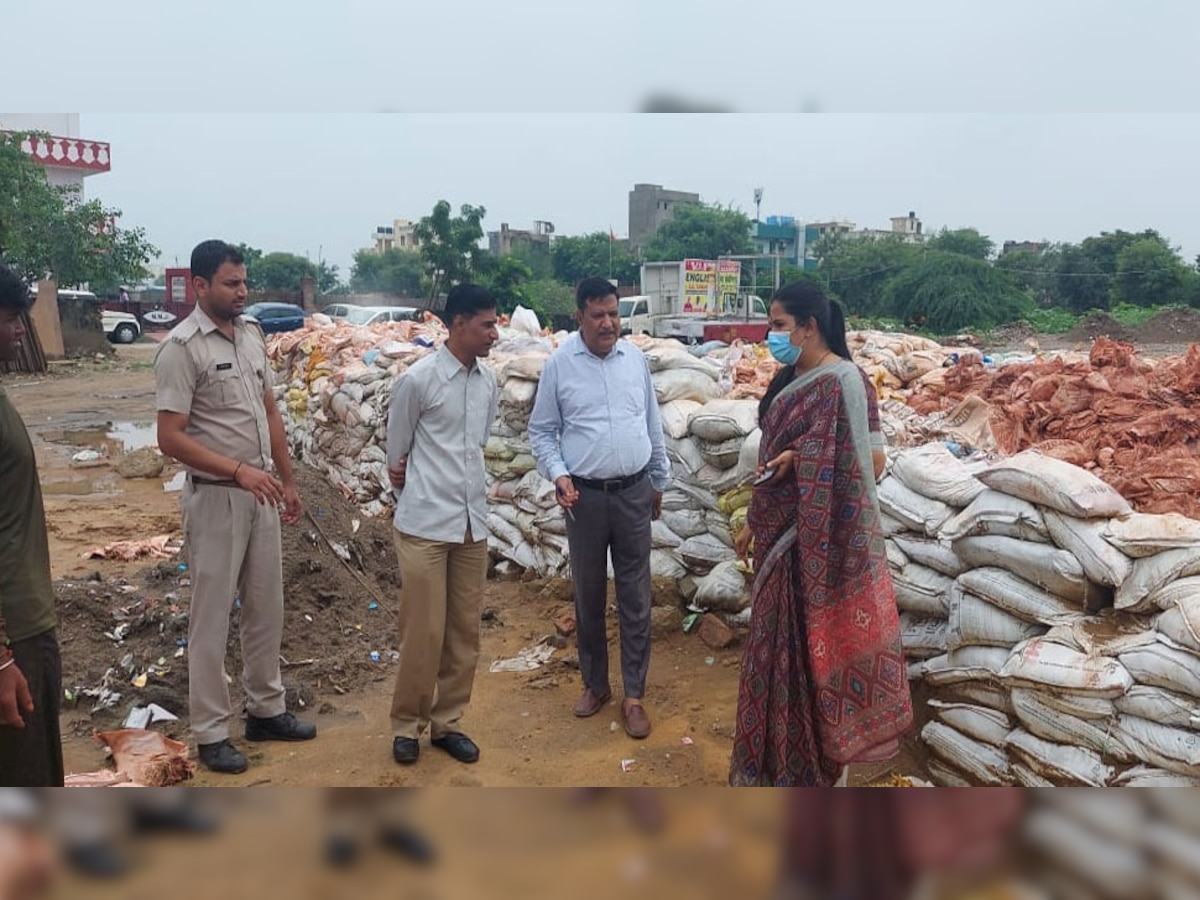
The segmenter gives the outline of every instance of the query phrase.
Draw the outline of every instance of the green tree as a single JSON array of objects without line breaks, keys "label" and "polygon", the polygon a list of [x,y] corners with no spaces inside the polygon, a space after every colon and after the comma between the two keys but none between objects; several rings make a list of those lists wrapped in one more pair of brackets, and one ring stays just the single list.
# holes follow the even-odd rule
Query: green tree
[{"label": "green tree", "polygon": [[305,257],[294,253],[276,251],[265,254],[256,248],[241,244],[236,246],[246,260],[247,274],[247,283],[251,290],[294,292],[301,290],[302,281],[306,276],[312,278],[317,292],[321,294],[329,293],[337,288],[339,282],[337,266],[322,262],[316,266]]},{"label": "green tree", "polygon": [[1110,304],[1110,288],[1113,273],[1101,269],[1101,263],[1080,245],[1064,244],[1060,249],[1055,280],[1056,294],[1062,306],[1074,313],[1081,313],[1092,309],[1107,310]]},{"label": "green tree", "polygon": [[452,216],[450,202],[440,199],[429,216],[423,217],[412,232],[419,242],[431,301],[453,284],[464,282],[485,272],[490,267],[487,251],[479,245],[484,235],[482,224],[487,209],[466,204],[461,206],[459,216]]},{"label": "green tree", "polygon": [[[533,304],[523,291],[522,286],[529,280],[531,273],[529,267],[520,259],[512,255],[506,255],[495,259],[492,263],[483,267],[487,270],[482,272],[477,271],[474,276],[476,280],[490,288],[497,300],[498,312],[509,316],[519,304],[533,309]],[[532,309],[542,319],[545,315],[544,310]]]},{"label": "green tree", "polygon": [[[302,279],[306,276],[315,276],[315,267],[305,257],[285,252],[269,252],[255,262],[252,267],[257,285],[261,290],[280,291],[300,291]],[[248,264],[248,275],[251,268]]]},{"label": "green tree", "polygon": [[252,291],[263,290],[264,286],[258,276],[258,263],[263,259],[264,252],[245,243],[238,243],[233,245],[243,258],[247,271],[247,288]]},{"label": "green tree", "polygon": [[995,266],[1010,275],[1017,285],[1030,293],[1040,307],[1047,308],[1061,305],[1062,299],[1059,295],[1057,274],[1060,264],[1061,250],[1058,246],[1044,245],[1040,250],[1017,250],[1004,254],[995,261]]},{"label": "green tree", "polygon": [[530,269],[532,279],[544,279],[552,276],[553,268],[551,249],[546,243],[533,243],[525,241],[518,241],[513,244],[510,255],[520,260]]},{"label": "green tree", "polygon": [[1114,305],[1124,303],[1145,307],[1188,302],[1185,289],[1191,286],[1188,268],[1177,252],[1156,234],[1154,237],[1145,237],[1128,244],[1117,254],[1111,296]]},{"label": "green tree", "polygon": [[388,293],[408,297],[418,297],[423,295],[423,280],[424,262],[418,251],[392,248],[382,252],[366,249],[358,251],[354,257],[350,281],[351,290],[360,293]]},{"label": "green tree", "polygon": [[983,260],[990,259],[995,249],[994,241],[973,228],[949,229],[943,228],[938,234],[930,238],[926,244],[928,249],[943,252],[954,253],[976,259]]},{"label": "green tree", "polygon": [[750,232],[750,221],[746,215],[731,208],[702,204],[682,204],[676,208],[673,218],[662,225],[644,248],[645,259],[651,261],[681,260],[690,258],[713,259],[728,255],[745,255],[754,251]]},{"label": "green tree", "polygon": [[893,316],[888,304],[888,286],[893,280],[920,260],[923,251],[921,246],[904,241],[899,235],[874,238],[852,238],[841,235],[825,237],[815,245],[814,252],[820,262],[819,272],[832,292],[843,305],[849,315],[873,317]]},{"label": "green tree", "polygon": [[1020,290],[1007,274],[983,260],[941,251],[927,251],[918,261],[890,281],[887,287],[888,304],[894,316],[910,327],[917,327],[945,334],[971,327],[986,328],[1019,320],[1030,312],[1032,304],[1027,294]]},{"label": "green tree", "polygon": [[629,252],[626,243],[613,241],[608,233],[598,231],[587,235],[558,237],[553,243],[551,253],[553,277],[568,285],[575,285],[584,278],[592,276],[617,278],[619,284],[634,285],[640,281],[640,264]]},{"label": "green tree", "polygon": [[530,281],[522,286],[521,291],[528,301],[529,308],[543,311],[547,317],[574,313],[576,309],[574,288],[556,279],[539,279]]},{"label": "green tree", "polygon": [[49,185],[44,169],[20,148],[26,134],[0,133],[0,260],[31,282],[50,276],[63,286],[87,284],[98,293],[114,293],[121,284],[136,284],[147,277],[146,264],[159,253],[141,228],[123,228],[119,226],[120,210],[105,207],[97,200],[83,202],[78,187]]}]

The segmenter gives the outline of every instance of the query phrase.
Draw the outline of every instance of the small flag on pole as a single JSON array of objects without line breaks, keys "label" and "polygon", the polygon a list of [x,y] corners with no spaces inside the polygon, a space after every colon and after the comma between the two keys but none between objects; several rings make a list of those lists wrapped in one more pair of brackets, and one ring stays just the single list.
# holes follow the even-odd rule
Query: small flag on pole
[{"label": "small flag on pole", "polygon": [[615,234],[613,230],[611,224],[610,227],[610,242],[615,242],[616,239]]}]

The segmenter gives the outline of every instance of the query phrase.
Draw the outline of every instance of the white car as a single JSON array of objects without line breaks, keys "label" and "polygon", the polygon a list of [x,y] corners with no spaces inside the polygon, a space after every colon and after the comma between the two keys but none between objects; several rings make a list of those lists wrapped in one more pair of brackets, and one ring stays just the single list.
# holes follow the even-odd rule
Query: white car
[{"label": "white car", "polygon": [[[131,344],[141,336],[142,328],[136,316],[129,313],[101,309],[102,330],[110,342],[121,344]],[[100,301],[93,292],[64,289],[59,289],[58,294],[59,298],[89,301],[98,305]],[[30,293],[31,298],[36,299],[37,291],[31,288]]]},{"label": "white car", "polygon": [[420,321],[420,311],[413,307],[368,307],[349,305],[335,305],[322,311],[333,318],[342,320],[354,325],[370,325],[387,322]]},{"label": "white car", "polygon": [[130,344],[137,340],[142,332],[140,324],[134,315],[127,313],[102,310],[102,326],[105,334],[109,341],[119,344]]}]

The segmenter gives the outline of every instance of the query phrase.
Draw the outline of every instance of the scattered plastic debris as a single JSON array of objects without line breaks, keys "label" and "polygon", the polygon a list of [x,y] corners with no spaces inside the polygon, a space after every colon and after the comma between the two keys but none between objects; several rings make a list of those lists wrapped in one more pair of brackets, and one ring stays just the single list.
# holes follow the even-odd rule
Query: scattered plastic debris
[{"label": "scattered plastic debris", "polygon": [[163,484],[164,492],[169,493],[174,493],[181,492],[186,481],[186,471],[180,471],[171,479]]},{"label": "scattered plastic debris", "polygon": [[74,454],[71,459],[72,465],[76,467],[86,467],[103,463],[105,460],[104,454],[94,450],[89,449],[80,451]]},{"label": "scattered plastic debris", "polygon": [[178,717],[157,704],[152,703],[145,706],[133,706],[122,724],[123,728],[144,729],[149,725],[160,722],[178,721]]},{"label": "scattered plastic debris", "polygon": [[[146,540],[134,541],[118,541],[102,546],[94,547],[82,554],[82,559],[105,559],[129,562],[147,557],[162,558],[171,558],[180,552],[183,544],[182,540],[165,533]],[[180,566],[181,571],[186,567]]]},{"label": "scattered plastic debris", "polygon": [[635,770],[637,763],[637,759],[622,759],[620,764],[623,773],[629,773]]},{"label": "scattered plastic debris", "polygon": [[489,668],[490,673],[513,672],[524,672],[536,670],[549,661],[553,655],[555,649],[547,642],[549,638],[544,638],[535,645],[523,649],[513,658],[494,661]]}]

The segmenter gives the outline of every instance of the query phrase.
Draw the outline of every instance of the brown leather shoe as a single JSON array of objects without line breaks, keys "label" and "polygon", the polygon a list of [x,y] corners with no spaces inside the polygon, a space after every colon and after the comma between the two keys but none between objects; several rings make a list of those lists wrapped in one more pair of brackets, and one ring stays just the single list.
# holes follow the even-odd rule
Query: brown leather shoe
[{"label": "brown leather shoe", "polygon": [[612,697],[611,690],[600,694],[595,693],[591,688],[586,688],[573,710],[575,717],[586,718],[595,715]]},{"label": "brown leather shoe", "polygon": [[622,709],[625,731],[632,739],[644,739],[650,734],[651,724],[648,716],[640,702],[636,702],[631,705],[623,704]]}]

